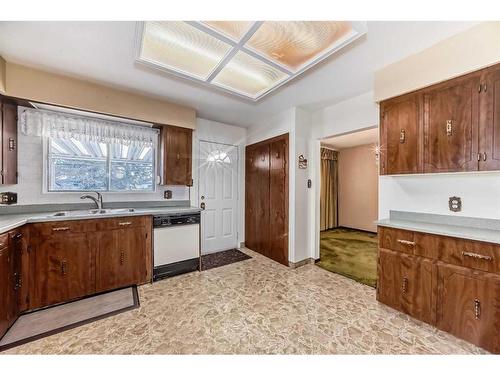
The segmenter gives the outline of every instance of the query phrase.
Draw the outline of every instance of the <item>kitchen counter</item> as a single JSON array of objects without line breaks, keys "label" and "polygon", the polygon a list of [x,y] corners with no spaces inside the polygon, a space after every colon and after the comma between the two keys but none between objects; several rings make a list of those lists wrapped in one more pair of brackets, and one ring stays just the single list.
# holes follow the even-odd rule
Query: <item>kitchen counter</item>
[{"label": "kitchen counter", "polygon": [[462,216],[440,215],[398,211],[390,211],[390,218],[376,221],[377,225],[381,226],[439,235],[479,241],[491,243],[500,244],[500,220],[492,219],[464,217]]},{"label": "kitchen counter", "polygon": [[32,213],[16,214],[8,214],[0,215],[0,234],[21,226],[28,223],[75,220],[98,219],[103,219],[117,217],[124,217],[149,215],[168,214],[201,212],[201,209],[196,207],[180,207],[161,207],[139,208],[134,208],[134,212],[111,212],[103,214],[92,214],[83,212],[77,215],[73,214],[66,216],[54,216],[58,211]]}]

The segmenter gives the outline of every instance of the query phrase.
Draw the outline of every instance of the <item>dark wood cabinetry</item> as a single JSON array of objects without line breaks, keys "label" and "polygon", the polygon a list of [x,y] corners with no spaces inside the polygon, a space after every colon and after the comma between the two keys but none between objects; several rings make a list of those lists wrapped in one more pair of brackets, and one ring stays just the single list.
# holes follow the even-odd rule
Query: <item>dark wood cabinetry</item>
[{"label": "dark wood cabinetry", "polygon": [[387,100],[380,103],[380,133],[381,161],[380,174],[400,174],[500,170],[500,100],[498,95],[500,88],[500,64],[467,75],[455,78],[409,94]]},{"label": "dark wood cabinetry", "polygon": [[0,174],[0,183],[8,185],[13,184],[17,184],[17,177],[18,173],[17,168],[17,104],[14,103],[0,96],[0,145],[1,149],[0,156],[0,164],[1,169]]},{"label": "dark wood cabinetry", "polygon": [[162,179],[162,185],[183,185],[192,186],[192,129],[166,125],[161,127],[161,131],[160,135],[161,141],[161,148],[163,153]]},{"label": "dark wood cabinetry", "polygon": [[247,247],[283,264],[288,265],[288,137],[288,133],[281,136],[251,145],[246,147],[245,205],[245,241]]},{"label": "dark wood cabinetry", "polygon": [[[379,251],[377,297],[379,301],[391,307],[406,313],[418,319],[434,325],[441,329],[493,352],[499,353],[500,321],[500,271],[499,263],[500,245],[449,237],[389,228],[379,227]],[[401,241],[412,250],[402,247]]]}]

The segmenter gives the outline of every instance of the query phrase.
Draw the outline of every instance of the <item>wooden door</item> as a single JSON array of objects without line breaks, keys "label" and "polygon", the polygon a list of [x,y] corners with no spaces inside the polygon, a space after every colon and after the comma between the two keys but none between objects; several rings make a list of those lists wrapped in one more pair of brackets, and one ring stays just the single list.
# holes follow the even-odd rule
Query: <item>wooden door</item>
[{"label": "wooden door", "polygon": [[270,146],[270,218],[269,229],[270,227],[269,250],[269,257],[274,260],[288,266],[288,175],[287,171],[288,165],[287,161],[288,157],[288,137],[272,142]]},{"label": "wooden door", "polygon": [[480,157],[479,170],[500,170],[500,66],[496,65],[494,67],[487,69],[485,75],[479,96],[480,96],[480,126],[479,149]]},{"label": "wooden door", "polygon": [[173,126],[165,126],[163,131],[164,143],[164,160],[163,171],[164,175],[163,182],[164,185],[183,185],[192,186],[192,129]]},{"label": "wooden door", "polygon": [[437,326],[441,329],[493,352],[500,353],[500,276],[450,265],[439,265],[438,270],[438,292],[437,315]]},{"label": "wooden door", "polygon": [[258,234],[257,229],[258,221],[256,200],[257,202],[257,188],[258,184],[257,165],[257,153],[255,147],[246,147],[245,154],[245,246],[257,252],[257,238]]},{"label": "wooden door", "polygon": [[470,171],[478,170],[478,141],[479,119],[479,96],[478,89],[480,81],[479,75],[476,74],[451,80],[426,91],[424,95],[424,172],[447,172]]},{"label": "wooden door", "polygon": [[2,115],[3,119],[2,130],[2,171],[1,175],[2,179],[2,184],[17,184],[17,131],[17,105],[12,103],[4,102],[2,108]]},{"label": "wooden door", "polygon": [[94,293],[95,289],[95,242],[90,234],[82,233],[78,234],[55,235],[43,238],[38,238],[35,249],[35,263],[32,271],[34,275],[33,292],[31,308],[36,308],[68,301]]},{"label": "wooden door", "polygon": [[17,318],[19,314],[19,302],[18,298],[17,285],[18,280],[17,277],[19,271],[17,265],[18,265],[13,246],[4,246],[0,248],[0,336],[1,338]]},{"label": "wooden door", "polygon": [[398,310],[402,309],[401,299],[402,289],[402,274],[400,258],[400,254],[393,251],[383,249],[379,249],[378,270],[377,293],[377,300],[389,306]]},{"label": "wooden door", "polygon": [[105,291],[142,283],[147,279],[147,272],[145,260],[146,256],[145,252],[146,248],[145,244],[147,236],[147,232],[145,227],[132,227],[134,228],[118,229],[99,233],[98,245],[97,285],[97,291]]},{"label": "wooden door", "polygon": [[435,321],[435,300],[436,287],[435,283],[437,271],[435,266],[431,260],[407,255],[401,253],[401,297],[402,311],[418,319],[433,325]]},{"label": "wooden door", "polygon": [[421,123],[422,94],[410,94],[404,96],[382,102],[380,110],[380,131],[381,161],[380,174],[385,175],[418,173],[422,172],[421,141],[422,128]]},{"label": "wooden door", "polygon": [[256,161],[257,174],[256,176],[257,184],[252,188],[257,189],[256,204],[256,226],[257,239],[256,243],[257,251],[266,256],[270,256],[269,242],[270,230],[270,161],[269,157],[270,149],[270,145],[267,143],[261,145],[257,148]]}]

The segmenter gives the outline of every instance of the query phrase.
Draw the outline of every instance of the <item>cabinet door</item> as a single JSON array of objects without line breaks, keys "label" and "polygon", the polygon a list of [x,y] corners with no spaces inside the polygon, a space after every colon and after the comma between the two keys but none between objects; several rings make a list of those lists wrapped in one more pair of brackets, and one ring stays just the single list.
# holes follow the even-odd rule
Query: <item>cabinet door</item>
[{"label": "cabinet door", "polygon": [[480,81],[478,74],[469,77],[455,79],[439,85],[424,94],[424,172],[449,172],[478,170],[478,141],[479,119],[479,94],[478,89]]},{"label": "cabinet door", "polygon": [[2,108],[3,125],[2,126],[2,171],[1,175],[2,179],[2,184],[17,184],[17,105],[4,102]]},{"label": "cabinet door", "polygon": [[288,195],[288,176],[287,171],[288,165],[287,161],[288,151],[288,142],[285,138],[271,143],[270,148],[270,228],[269,251],[269,257],[274,260],[288,266],[288,219],[287,215]]},{"label": "cabinet door", "polygon": [[79,298],[94,293],[95,289],[95,266],[94,261],[96,244],[88,234],[82,233],[80,234],[57,235],[39,238],[35,246],[35,264],[32,270],[35,278],[31,308],[36,308],[67,301]]},{"label": "cabinet door", "polygon": [[192,182],[192,130],[190,129],[172,126],[165,126],[164,133],[164,164],[163,168],[164,178],[163,185],[186,185],[191,186]]},{"label": "cabinet door", "polygon": [[9,246],[0,248],[0,336],[1,338],[17,318],[19,314],[19,304],[17,279],[18,271],[19,273],[18,264],[13,247]]},{"label": "cabinet door", "polygon": [[257,251],[266,256],[270,256],[269,240],[270,232],[270,157],[270,144],[263,144],[258,147],[257,152],[257,184],[254,188],[258,190],[257,197]]},{"label": "cabinet door", "polygon": [[498,276],[451,265],[439,265],[438,270],[438,293],[437,316],[437,326],[441,329],[493,352],[499,353],[500,349],[499,343],[500,331],[500,280]]},{"label": "cabinet door", "polygon": [[481,160],[478,166],[480,170],[500,170],[500,66],[494,66],[486,71],[484,82],[481,88],[480,99],[480,127],[479,150]]},{"label": "cabinet door", "polygon": [[435,282],[437,274],[437,269],[431,260],[402,254],[401,257],[401,274],[402,310],[412,316],[427,323],[434,324],[435,320],[435,303],[436,287]]},{"label": "cabinet door", "polygon": [[381,164],[380,173],[384,175],[397,174],[406,174],[422,172],[421,149],[421,120],[422,96],[419,94],[412,94],[385,101],[381,104],[380,121]]},{"label": "cabinet door", "polygon": [[402,300],[401,296],[403,291],[402,276],[400,260],[400,255],[395,252],[383,249],[379,249],[378,270],[377,293],[377,300],[389,306],[398,310],[402,310]]},{"label": "cabinet door", "polygon": [[147,232],[146,227],[137,227],[133,228],[119,229],[99,233],[98,250],[97,283],[97,291],[105,291],[142,283],[147,280],[146,250]]}]

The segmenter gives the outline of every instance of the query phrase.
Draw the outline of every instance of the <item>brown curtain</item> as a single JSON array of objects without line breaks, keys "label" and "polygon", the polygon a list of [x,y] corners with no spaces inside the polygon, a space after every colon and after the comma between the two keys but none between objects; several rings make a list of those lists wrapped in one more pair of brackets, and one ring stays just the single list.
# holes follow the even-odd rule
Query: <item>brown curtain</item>
[{"label": "brown curtain", "polygon": [[338,201],[338,152],[331,149],[321,148],[321,181],[320,204],[320,225],[321,231],[337,227],[338,225]]}]

